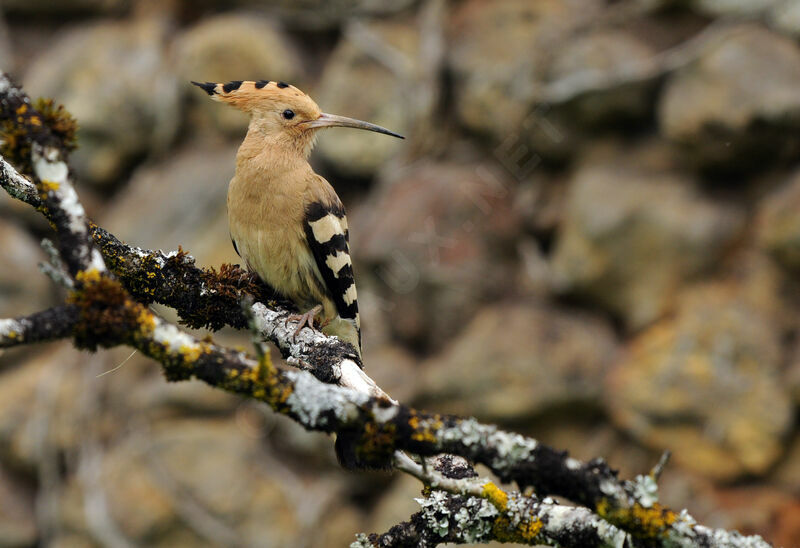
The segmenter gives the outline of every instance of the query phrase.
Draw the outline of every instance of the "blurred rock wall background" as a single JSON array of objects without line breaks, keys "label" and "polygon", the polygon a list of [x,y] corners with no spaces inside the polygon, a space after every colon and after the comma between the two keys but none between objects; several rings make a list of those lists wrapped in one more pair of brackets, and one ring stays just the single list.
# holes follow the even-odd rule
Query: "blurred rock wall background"
[{"label": "blurred rock wall background", "polygon": [[[95,221],[130,243],[147,248],[188,249],[204,266],[237,261],[228,237],[224,195],[247,119],[211,101],[188,80],[268,79],[289,81],[310,92],[324,110],[372,121],[408,135],[406,142],[342,129],[322,135],[312,161],[333,183],[348,206],[364,328],[366,366],[372,376],[395,397],[432,410],[477,415],[568,450],[579,458],[605,457],[627,477],[648,471],[666,447],[675,455],[662,481],[663,502],[688,509],[705,524],[760,533],[778,545],[800,546],[800,347],[798,335],[800,240],[800,2],[785,0],[423,0],[235,0],[4,0],[0,61],[31,93],[61,100],[81,123],[80,148],[74,155],[81,195]],[[0,546],[343,546],[359,531],[380,531],[416,512],[417,481],[385,474],[348,474],[337,467],[329,439],[306,432],[261,407],[194,383],[167,385],[155,365],[123,348],[91,355],[54,343],[0,355]],[[43,258],[37,242],[49,229],[35,213],[5,197],[0,200],[0,318],[33,312],[61,298],[36,265]],[[246,336],[226,330],[213,336],[221,343],[248,347]]]}]

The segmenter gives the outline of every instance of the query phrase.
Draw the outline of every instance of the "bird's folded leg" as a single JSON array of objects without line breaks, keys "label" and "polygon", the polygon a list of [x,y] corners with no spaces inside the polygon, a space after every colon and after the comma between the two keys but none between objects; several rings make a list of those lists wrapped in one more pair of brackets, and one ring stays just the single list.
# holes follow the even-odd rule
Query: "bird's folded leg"
[{"label": "bird's folded leg", "polygon": [[316,305],[304,314],[294,314],[290,315],[286,318],[285,325],[290,321],[299,321],[298,326],[292,336],[296,338],[302,329],[307,326],[313,330],[315,330],[314,325],[315,316],[322,311],[322,305]]}]

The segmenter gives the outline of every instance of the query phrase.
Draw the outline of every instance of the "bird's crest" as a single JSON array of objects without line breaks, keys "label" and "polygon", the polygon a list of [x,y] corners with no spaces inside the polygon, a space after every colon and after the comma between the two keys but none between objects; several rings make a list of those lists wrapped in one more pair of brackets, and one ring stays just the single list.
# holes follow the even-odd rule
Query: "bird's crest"
[{"label": "bird's crest", "polygon": [[289,105],[312,112],[319,113],[319,108],[309,96],[294,86],[280,81],[259,80],[255,81],[236,81],[225,83],[204,82],[191,82],[201,88],[214,100],[226,103],[248,113],[254,113],[262,109],[272,108],[276,105]]},{"label": "bird's crest", "polygon": [[251,115],[251,128],[257,128],[263,135],[280,133],[302,140],[300,150],[307,155],[313,143],[314,130],[329,127],[348,127],[376,132],[402,138],[402,136],[378,125],[343,116],[323,113],[310,97],[294,86],[278,81],[258,80],[260,81],[232,81],[225,84],[209,82],[203,83],[191,82],[206,92],[212,99],[227,103]]}]

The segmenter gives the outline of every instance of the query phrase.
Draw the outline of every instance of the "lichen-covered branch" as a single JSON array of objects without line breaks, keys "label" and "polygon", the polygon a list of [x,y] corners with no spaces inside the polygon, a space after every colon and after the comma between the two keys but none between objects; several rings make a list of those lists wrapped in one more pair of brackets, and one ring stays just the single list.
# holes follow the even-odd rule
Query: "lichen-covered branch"
[{"label": "lichen-covered branch", "polygon": [[225,325],[240,328],[247,327],[248,319],[241,306],[242,298],[256,301],[249,312],[255,322],[255,327],[264,339],[274,342],[289,363],[309,371],[322,381],[355,389],[376,397],[389,397],[361,370],[359,357],[349,345],[335,338],[307,329],[295,334],[296,324],[288,319],[293,310],[251,273],[244,271],[237,266],[223,265],[219,270],[198,268],[193,257],[181,250],[167,253],[142,249],[125,244],[103,229],[92,224],[91,228],[94,239],[109,266],[131,293],[143,302],[155,302],[174,308],[179,314],[182,321],[191,327],[208,327],[216,330]]},{"label": "lichen-covered branch", "polygon": [[573,507],[557,504],[551,499],[540,500],[535,496],[526,497],[516,492],[509,493],[504,507],[498,508],[485,499],[460,495],[451,495],[441,491],[432,491],[427,497],[417,499],[423,509],[411,516],[409,520],[396,525],[383,534],[359,535],[350,548],[382,547],[423,547],[436,546],[442,543],[483,543],[491,541],[509,542],[531,545],[544,545],[581,548],[622,548],[636,545],[628,534],[602,520],[584,507]]},{"label": "lichen-covered branch", "polygon": [[[193,328],[207,328],[217,330],[226,325],[241,329],[247,327],[247,319],[242,311],[241,302],[243,295],[250,295],[254,300],[278,306],[274,292],[263,284],[252,274],[234,265],[223,265],[220,270],[199,268],[195,264],[195,259],[181,249],[169,252],[147,250],[125,244],[101,227],[91,223],[90,228],[95,243],[101,251],[107,265],[134,297],[141,302],[162,304],[173,308],[179,313],[182,323]],[[287,303],[280,303],[284,309]]]},{"label": "lichen-covered branch", "polygon": [[426,486],[424,499],[417,499],[423,510],[381,535],[359,536],[353,546],[434,546],[441,542],[460,543],[486,542],[493,540],[533,545],[546,545],[570,547],[615,547],[632,546],[633,540],[627,533],[609,524],[585,508],[560,505],[548,497],[541,501],[536,495],[525,496],[518,492],[506,492],[487,478],[481,478],[465,460],[450,456],[433,459],[423,467],[399,452],[395,459],[395,467],[421,480]]},{"label": "lichen-covered branch", "polygon": [[[196,268],[193,259],[181,251],[165,254],[125,246],[103,231],[89,225],[74,189],[66,161],[68,124],[64,115],[50,116],[53,126],[4,75],[0,75],[0,121],[7,136],[13,127],[13,147],[6,138],[2,148],[14,164],[17,160],[34,182],[28,181],[1,157],[0,184],[14,196],[36,206],[48,217],[58,236],[57,250],[72,283],[65,306],[0,324],[6,346],[20,333],[29,341],[69,336],[79,348],[91,349],[126,344],[161,363],[168,381],[196,378],[218,388],[259,400],[310,430],[337,433],[337,446],[351,452],[352,461],[368,467],[390,468],[399,450],[423,457],[451,453],[485,465],[504,482],[516,482],[520,489],[535,487],[537,497],[504,491],[492,483],[467,476],[442,478],[405,463],[405,471],[453,493],[434,489],[422,502],[423,509],[411,523],[418,538],[430,543],[491,539],[582,546],[620,545],[617,539],[630,538],[636,546],[769,546],[762,539],[699,526],[688,514],[675,512],[658,504],[655,480],[651,475],[624,482],[600,459],[585,464],[532,439],[472,419],[422,412],[390,400],[363,372],[349,345],[306,329],[295,340],[293,324],[286,325],[287,310],[256,301],[237,311],[243,298],[265,298],[251,277],[231,267],[217,272]],[[280,371],[264,353],[257,359],[191,336],[152,313],[146,304],[156,301],[176,307],[191,322],[200,322],[202,313],[219,313],[215,321],[244,326],[243,317],[255,331],[277,344],[292,363],[306,370]],[[566,508],[540,498],[547,494],[563,495],[583,508]],[[34,184],[38,201],[26,186]]]},{"label": "lichen-covered branch", "polygon": [[70,337],[78,318],[77,309],[74,305],[62,305],[23,317],[12,319],[0,319],[0,348],[6,348],[20,345],[59,339]]},{"label": "lichen-covered branch", "polygon": [[0,183],[10,196],[36,208],[42,207],[42,201],[38,193],[34,184],[23,176],[7,162],[3,161],[0,165]]},{"label": "lichen-covered branch", "polygon": [[[91,245],[85,213],[74,189],[66,156],[71,146],[56,129],[67,125],[66,132],[74,138],[75,128],[70,126],[71,117],[60,109],[61,117],[54,113],[47,117],[34,108],[26,94],[11,82],[7,74],[0,72],[0,118],[4,127],[3,154],[15,155],[21,164],[30,167],[31,175],[35,176],[39,197],[50,221],[58,228],[59,241],[58,248],[63,261],[71,274],[75,276],[82,267],[87,265],[99,271],[105,271],[106,267],[98,250]],[[19,177],[7,177],[17,185],[21,182]],[[3,173],[9,169],[4,165]]]}]

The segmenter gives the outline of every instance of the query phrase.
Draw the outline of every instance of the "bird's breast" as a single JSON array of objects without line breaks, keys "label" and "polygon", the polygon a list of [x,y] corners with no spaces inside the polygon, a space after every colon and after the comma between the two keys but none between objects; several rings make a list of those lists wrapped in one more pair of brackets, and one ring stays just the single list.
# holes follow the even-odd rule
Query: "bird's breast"
[{"label": "bird's breast", "polygon": [[235,176],[228,187],[228,214],[231,237],[246,265],[267,283],[288,297],[296,301],[304,299],[310,283],[306,274],[313,269],[313,258],[308,248],[302,226],[304,207],[302,194],[292,192],[286,185],[274,184],[270,181],[244,181]]}]

